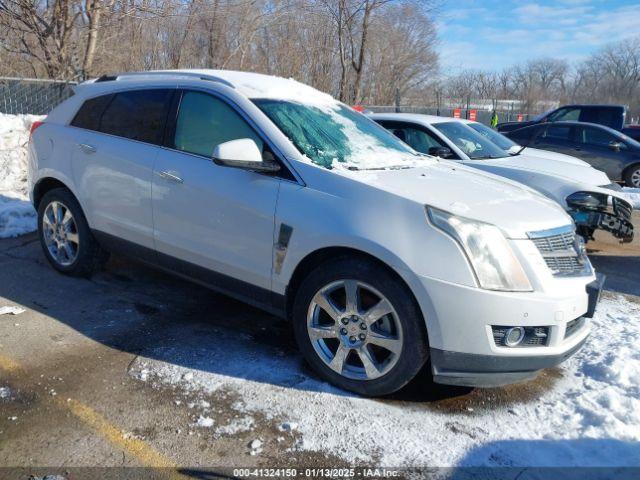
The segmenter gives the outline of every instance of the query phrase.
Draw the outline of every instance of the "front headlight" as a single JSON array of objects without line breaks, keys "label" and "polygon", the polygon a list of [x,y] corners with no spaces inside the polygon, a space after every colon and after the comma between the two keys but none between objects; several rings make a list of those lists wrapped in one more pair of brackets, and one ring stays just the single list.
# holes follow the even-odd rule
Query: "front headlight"
[{"label": "front headlight", "polygon": [[608,209],[608,195],[594,192],[577,192],[568,196],[566,200],[569,207],[577,209],[582,209],[598,211],[603,211]]},{"label": "front headlight", "polygon": [[490,290],[515,291],[531,291],[532,287],[527,276],[505,237],[499,229],[493,225],[464,218],[431,207],[427,207],[428,216],[432,224],[452,237],[462,246],[476,275],[479,284],[482,288]]}]

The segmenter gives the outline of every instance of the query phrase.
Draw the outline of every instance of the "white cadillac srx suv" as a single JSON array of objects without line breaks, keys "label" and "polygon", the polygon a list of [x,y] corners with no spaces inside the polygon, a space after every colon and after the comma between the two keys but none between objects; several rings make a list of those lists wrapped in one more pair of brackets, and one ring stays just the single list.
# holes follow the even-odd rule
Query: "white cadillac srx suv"
[{"label": "white cadillac srx suv", "polygon": [[61,273],[86,276],[104,263],[108,252],[121,252],[290,319],[304,357],[323,378],[343,388],[365,395],[382,395],[396,391],[409,382],[423,366],[429,365],[436,382],[472,386],[494,386],[530,378],[540,369],[556,365],[578,350],[588,335],[602,283],[593,270],[570,217],[555,203],[516,182],[419,154],[365,116],[314,89],[293,80],[233,71],[192,70],[134,73],[103,77],[77,86],[75,93],[32,129],[29,151],[32,200],[38,211],[39,235],[46,259]]}]

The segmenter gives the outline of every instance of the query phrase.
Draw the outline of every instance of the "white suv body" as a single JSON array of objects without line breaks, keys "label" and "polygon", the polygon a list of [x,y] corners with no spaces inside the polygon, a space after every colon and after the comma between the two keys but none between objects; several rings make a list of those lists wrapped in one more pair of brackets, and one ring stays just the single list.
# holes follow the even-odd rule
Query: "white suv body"
[{"label": "white suv body", "polygon": [[343,388],[371,396],[389,393],[403,387],[429,359],[436,382],[489,387],[533,377],[539,369],[555,365],[577,350],[586,339],[601,286],[575,233],[572,220],[556,203],[514,182],[416,153],[371,120],[310,87],[291,80],[239,72],[203,70],[125,74],[82,84],[33,131],[29,150],[32,199],[39,213],[39,233],[45,255],[54,267],[67,274],[88,274],[105,260],[107,251],[119,251],[291,319],[302,352],[319,374]]},{"label": "white suv body", "polygon": [[[414,148],[421,151],[442,146],[450,150],[447,160],[457,162],[520,182],[540,192],[562,205],[570,214],[578,227],[578,231],[586,238],[591,238],[595,230],[602,229],[610,233],[622,242],[631,242],[634,236],[631,214],[633,207],[619,186],[611,182],[605,173],[574,157],[527,147],[520,147],[508,138],[484,125],[469,120],[418,114],[382,113],[370,115],[374,120],[397,133],[403,133],[412,137],[405,140]],[[458,130],[461,124],[470,128]]]}]

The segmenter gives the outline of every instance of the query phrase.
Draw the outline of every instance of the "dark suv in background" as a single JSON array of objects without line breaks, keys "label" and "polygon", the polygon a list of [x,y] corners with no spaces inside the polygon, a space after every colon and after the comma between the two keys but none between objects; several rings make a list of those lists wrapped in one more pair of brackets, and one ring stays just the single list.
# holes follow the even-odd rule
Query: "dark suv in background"
[{"label": "dark suv in background", "polygon": [[522,122],[505,122],[497,125],[498,131],[505,133],[529,126],[539,124],[552,122],[567,121],[584,122],[598,124],[606,126],[616,130],[621,131],[624,127],[626,115],[626,107],[619,105],[568,105],[542,114],[535,117],[531,120]]},{"label": "dark suv in background", "polygon": [[640,143],[616,130],[600,125],[578,122],[555,122],[549,123],[536,124],[505,133],[510,138],[520,145],[553,151],[574,156],[584,160],[595,168],[605,172],[612,181],[623,182],[629,187],[640,188]]}]

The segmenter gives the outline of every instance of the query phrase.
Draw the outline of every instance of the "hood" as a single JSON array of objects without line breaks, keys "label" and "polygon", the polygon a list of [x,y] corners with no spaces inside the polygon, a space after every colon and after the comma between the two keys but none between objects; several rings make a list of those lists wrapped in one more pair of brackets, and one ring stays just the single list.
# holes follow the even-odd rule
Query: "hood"
[{"label": "hood", "polygon": [[439,162],[426,167],[392,170],[349,172],[349,177],[376,187],[380,189],[425,205],[429,205],[461,216],[495,225],[502,229],[510,238],[527,238],[527,232],[544,230],[571,224],[572,220],[559,205],[531,189],[510,180],[463,166],[446,162]]},{"label": "hood", "polygon": [[595,169],[588,165],[581,165],[561,160],[536,156],[529,153],[530,149],[526,149],[522,154],[514,156],[497,159],[480,161],[484,167],[490,171],[487,167],[494,166],[501,169],[509,168],[525,172],[529,172],[563,178],[574,183],[580,183],[586,186],[601,186],[610,184],[611,182],[605,173]]},{"label": "hood", "polygon": [[[528,155],[534,156],[540,158],[562,161],[570,163],[577,165],[585,166],[589,166],[588,163],[575,157],[568,155],[556,152],[528,147],[524,147],[526,148],[522,151],[523,154]],[[522,146],[515,146],[509,149],[509,153],[516,153],[522,149]]]}]

